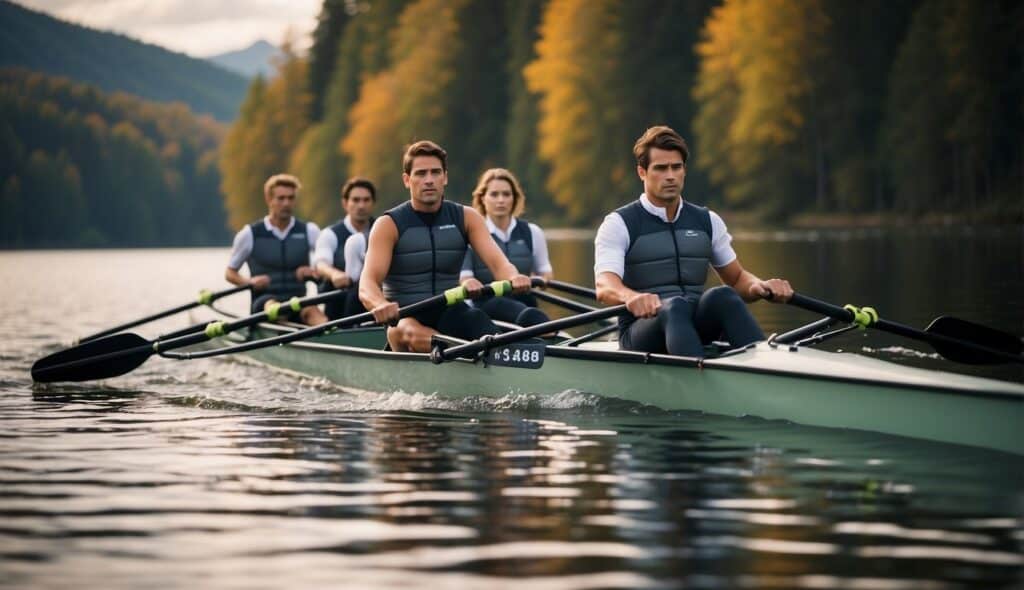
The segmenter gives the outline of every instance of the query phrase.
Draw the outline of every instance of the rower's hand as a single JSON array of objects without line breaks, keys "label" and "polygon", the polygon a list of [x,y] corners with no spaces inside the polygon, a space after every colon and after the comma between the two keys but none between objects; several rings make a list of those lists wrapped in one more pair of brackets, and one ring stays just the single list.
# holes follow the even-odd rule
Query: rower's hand
[{"label": "rower's hand", "polygon": [[249,283],[255,291],[261,291],[267,288],[271,282],[271,279],[269,275],[256,275],[258,276],[251,277]]},{"label": "rower's hand", "polygon": [[397,302],[385,302],[373,308],[371,311],[376,322],[382,324],[395,324],[399,318],[399,306]]},{"label": "rower's hand", "polygon": [[342,289],[346,288],[350,286],[352,282],[349,276],[344,271],[340,271],[333,274],[331,278],[331,282],[332,286],[338,289]]},{"label": "rower's hand", "polygon": [[307,265],[303,265],[298,267],[295,272],[296,277],[300,282],[303,281],[317,278],[317,274],[314,268]]},{"label": "rower's hand", "polygon": [[532,282],[529,276],[521,274],[516,274],[511,279],[512,288],[514,293],[527,293],[532,287]]},{"label": "rower's hand", "polygon": [[785,303],[791,298],[794,292],[789,282],[783,279],[773,278],[752,283],[749,290],[750,299],[768,298],[769,294],[771,295],[770,301],[774,303]]},{"label": "rower's hand", "polygon": [[466,291],[468,298],[473,299],[479,296],[483,289],[483,285],[477,278],[468,278],[461,283],[461,284]]},{"label": "rower's hand", "polygon": [[626,309],[637,318],[647,318],[656,316],[662,305],[661,299],[658,295],[651,293],[637,293],[626,300]]}]

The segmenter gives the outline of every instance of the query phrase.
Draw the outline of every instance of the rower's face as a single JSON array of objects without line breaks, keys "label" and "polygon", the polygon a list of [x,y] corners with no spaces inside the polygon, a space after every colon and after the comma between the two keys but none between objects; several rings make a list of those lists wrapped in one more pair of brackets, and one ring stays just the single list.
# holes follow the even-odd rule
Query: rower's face
[{"label": "rower's face", "polygon": [[444,189],[447,184],[447,175],[439,158],[432,156],[416,156],[413,160],[409,173],[403,173],[403,181],[406,188],[410,190],[410,195],[414,202],[428,206],[437,204],[443,197]]},{"label": "rower's face", "polygon": [[371,192],[368,189],[358,186],[351,189],[346,199],[341,202],[347,215],[355,221],[360,223],[368,220],[372,214],[375,203]]},{"label": "rower's face", "polygon": [[271,219],[289,220],[292,217],[294,209],[296,197],[296,189],[292,187],[282,186],[274,186],[269,197],[265,197]]},{"label": "rower's face", "polygon": [[489,182],[482,200],[487,215],[493,218],[504,218],[511,215],[514,203],[514,194],[511,186],[508,181],[501,179],[494,179]]},{"label": "rower's face", "polygon": [[657,148],[651,148],[649,164],[646,170],[638,165],[637,169],[638,174],[643,182],[645,194],[656,204],[662,204],[671,202],[681,197],[685,176],[685,166],[681,153],[674,150],[664,150]]}]

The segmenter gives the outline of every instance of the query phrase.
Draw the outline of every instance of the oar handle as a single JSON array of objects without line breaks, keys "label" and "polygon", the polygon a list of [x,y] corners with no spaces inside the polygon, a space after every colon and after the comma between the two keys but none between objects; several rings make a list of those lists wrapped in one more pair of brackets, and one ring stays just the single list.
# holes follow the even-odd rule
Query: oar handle
[{"label": "oar handle", "polygon": [[488,335],[474,341],[444,349],[431,354],[433,362],[438,363],[462,357],[471,357],[484,350],[507,345],[537,336],[597,321],[614,316],[628,313],[625,303],[616,306],[600,309],[564,318],[543,323],[498,335]]},{"label": "oar handle", "polygon": [[84,343],[126,330],[133,327],[192,309],[201,305],[207,305],[223,297],[251,289],[251,285],[241,285],[213,293],[205,288],[199,292],[196,300],[173,308],[104,330],[79,339],[79,343]]},{"label": "oar handle", "polygon": [[[276,313],[268,311],[258,313],[229,322],[212,322],[201,325],[193,326],[196,332],[173,338],[155,341],[153,345],[155,352],[163,352],[207,341],[215,337],[263,322],[276,320]],[[293,312],[306,307],[323,303],[347,294],[343,291],[331,291],[303,298],[295,298],[281,305],[285,310]]]},{"label": "oar handle", "polygon": [[[185,353],[165,354],[166,357],[182,360],[204,358],[248,351],[271,346],[280,345],[317,336],[331,330],[348,327],[375,320],[373,313],[368,311],[363,313],[331,321],[295,332],[218,349]],[[399,309],[399,317],[407,317],[440,305],[454,305],[470,297],[470,293],[462,286],[447,290],[443,293],[409,305]],[[483,287],[482,291],[472,297],[500,296],[512,292],[511,282],[505,281],[497,281]],[[264,320],[252,320],[252,318],[245,318],[246,325],[252,325]],[[240,322],[234,322],[226,325],[233,327]],[[182,340],[195,337],[186,335]]]}]

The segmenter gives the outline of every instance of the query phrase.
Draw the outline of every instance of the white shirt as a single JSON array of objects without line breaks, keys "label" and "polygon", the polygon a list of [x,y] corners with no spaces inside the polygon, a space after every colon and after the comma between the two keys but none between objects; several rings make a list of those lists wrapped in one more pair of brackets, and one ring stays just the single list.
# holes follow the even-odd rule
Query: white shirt
[{"label": "white shirt", "polygon": [[[533,267],[536,274],[553,272],[548,253],[548,249],[544,232],[536,225],[528,222],[528,227],[531,233],[533,246]],[[511,235],[517,224],[517,219],[513,216],[507,230],[503,231],[494,224],[490,217],[485,216],[485,222],[489,233],[497,235],[505,244],[511,239]],[[474,276],[471,264],[471,259],[468,252],[462,271],[460,273],[460,281]]]},{"label": "white shirt", "polygon": [[[232,251],[229,260],[228,267],[234,270],[240,269],[250,256],[253,246],[253,237],[251,227],[247,224],[234,236]],[[295,224],[295,217],[292,217],[287,227],[282,230],[271,224],[268,215],[264,219],[264,227],[280,240],[284,240]],[[320,234],[319,226],[312,222],[307,222],[306,229],[307,240],[311,252]]]},{"label": "white shirt", "polygon": [[367,247],[366,235],[360,232],[349,237],[344,244],[344,256],[346,268],[345,272],[350,278],[350,280],[355,281],[359,280],[364,265]]},{"label": "white shirt", "polygon": [[[595,261],[594,272],[596,276],[603,272],[611,272],[620,277],[624,276],[626,250],[629,248],[629,232],[624,220],[616,211],[606,216],[598,230],[595,240]],[[717,268],[723,267],[734,261],[737,257],[731,245],[732,238],[720,216],[709,210],[712,232],[712,244],[711,265]],[[640,197],[641,204],[646,211],[668,222],[666,211],[650,202],[643,193]],[[671,221],[676,222],[683,209],[682,201]]]},{"label": "white shirt", "polygon": [[[339,246],[338,241],[338,237],[334,230],[329,227],[321,231],[319,237],[316,242],[313,258],[313,264],[315,265],[321,262],[334,266],[334,258]],[[354,226],[351,221],[349,216],[346,216],[342,222],[345,228],[353,235],[360,233]]]}]

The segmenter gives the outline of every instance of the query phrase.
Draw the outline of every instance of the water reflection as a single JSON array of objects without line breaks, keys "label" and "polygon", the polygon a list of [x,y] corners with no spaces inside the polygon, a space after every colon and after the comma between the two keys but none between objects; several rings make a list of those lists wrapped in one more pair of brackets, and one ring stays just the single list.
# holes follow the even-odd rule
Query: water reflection
[{"label": "water reflection", "polygon": [[[24,587],[496,587],[535,590],[550,588],[1018,588],[1024,585],[1024,457],[867,433],[808,428],[777,422],[667,412],[573,392],[541,402],[528,396],[462,404],[429,396],[356,392],[235,360],[174,363],[159,358],[106,385],[31,386],[27,372],[33,360],[61,341],[189,299],[197,286],[216,286],[226,250],[0,254],[0,282],[17,287],[12,305],[24,310],[0,325],[0,572],[6,584]],[[929,232],[736,237],[743,261],[757,273],[776,268],[821,298],[875,305],[890,317],[918,326],[943,311],[1024,332],[1024,242],[1020,231],[996,236]],[[590,241],[553,242],[551,255],[563,279],[590,284]],[[809,319],[802,311],[757,304],[758,318],[773,332]],[[906,345],[870,333],[844,337],[840,347]],[[54,293],[41,268],[60,273],[82,289]],[[139,330],[146,336],[181,326],[174,320]],[[173,267],[177,281],[167,286],[162,274]]]}]

